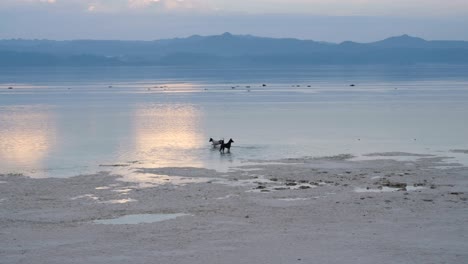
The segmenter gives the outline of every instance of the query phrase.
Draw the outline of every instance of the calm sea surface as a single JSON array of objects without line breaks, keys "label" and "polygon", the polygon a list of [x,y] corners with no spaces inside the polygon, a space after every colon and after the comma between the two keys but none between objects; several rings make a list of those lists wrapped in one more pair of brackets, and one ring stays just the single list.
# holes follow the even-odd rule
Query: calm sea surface
[{"label": "calm sea surface", "polygon": [[[311,156],[325,156],[344,153],[359,155],[374,152],[399,151],[453,156],[455,161],[465,162],[468,154],[451,153],[450,149],[468,149],[468,66],[453,66],[343,67],[207,69],[191,68],[130,67],[116,68],[28,68],[0,70],[0,173],[21,173],[37,177],[64,177],[118,168],[122,169],[165,166],[202,167],[223,170],[251,159],[272,159]],[[209,137],[229,139],[233,138],[235,142],[230,154],[222,155],[216,150],[211,149],[208,141]],[[123,165],[118,167],[106,165]]]}]

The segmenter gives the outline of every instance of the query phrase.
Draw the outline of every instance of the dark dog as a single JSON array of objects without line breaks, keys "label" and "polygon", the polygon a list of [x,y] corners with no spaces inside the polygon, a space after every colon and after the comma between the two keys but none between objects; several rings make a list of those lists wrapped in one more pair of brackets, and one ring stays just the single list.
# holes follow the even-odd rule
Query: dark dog
[{"label": "dark dog", "polygon": [[229,143],[224,143],[224,140],[222,140],[220,148],[220,152],[223,153],[224,153],[224,150],[227,149],[228,151],[228,153],[230,153],[231,143],[235,143],[234,142],[232,139],[232,138],[227,142]]}]

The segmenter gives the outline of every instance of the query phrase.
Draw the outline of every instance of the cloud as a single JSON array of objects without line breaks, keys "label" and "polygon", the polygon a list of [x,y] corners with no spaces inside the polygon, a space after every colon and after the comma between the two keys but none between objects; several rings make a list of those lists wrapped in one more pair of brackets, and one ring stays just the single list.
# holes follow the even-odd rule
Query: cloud
[{"label": "cloud", "polygon": [[153,12],[176,11],[206,11],[212,10],[206,0],[0,0],[0,9],[19,8],[27,8],[25,9],[36,8],[39,12],[45,8],[52,8],[55,10],[62,10],[68,12],[92,12],[96,13],[103,12],[125,13],[140,12],[144,12],[148,13]]},{"label": "cloud", "polygon": [[191,0],[128,0],[128,7],[136,9],[143,8],[145,9],[152,8],[168,10],[185,9],[201,9],[207,7],[207,5],[201,1]]},{"label": "cloud", "polygon": [[221,11],[225,13],[276,14],[299,14],[344,16],[400,16],[404,17],[419,16],[433,17],[450,16],[468,16],[468,0],[344,0],[0,0],[0,9],[7,9],[13,7],[51,8],[68,12],[93,12],[136,13],[173,12],[212,12],[217,13]]},{"label": "cloud", "polygon": [[234,11],[255,14],[264,14],[279,13],[284,14],[288,13],[320,15],[332,15],[336,16],[349,15],[382,16],[437,16],[468,15],[468,0],[204,0],[204,2],[211,5],[219,8],[225,11]]},{"label": "cloud", "polygon": [[4,0],[0,1],[0,9],[5,8],[19,6],[19,7],[24,6],[28,6],[40,4],[53,4],[57,2],[57,0]]}]

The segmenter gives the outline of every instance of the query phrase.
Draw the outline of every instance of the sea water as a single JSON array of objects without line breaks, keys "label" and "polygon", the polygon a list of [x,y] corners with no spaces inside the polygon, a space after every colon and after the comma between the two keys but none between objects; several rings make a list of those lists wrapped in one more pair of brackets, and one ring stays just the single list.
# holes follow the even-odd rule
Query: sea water
[{"label": "sea water", "polygon": [[[44,68],[1,68],[0,73],[0,173],[21,173],[35,177],[65,177],[118,168],[123,171],[141,167],[200,167],[221,170],[256,160],[327,156],[347,153],[359,156],[366,153],[395,151],[432,154],[455,157],[454,161],[465,162],[467,154],[449,152],[453,149],[468,149],[468,67],[464,66],[366,66],[262,68],[172,68],[168,67]],[[234,140],[230,153],[222,155],[208,143],[210,137],[217,139]]]}]

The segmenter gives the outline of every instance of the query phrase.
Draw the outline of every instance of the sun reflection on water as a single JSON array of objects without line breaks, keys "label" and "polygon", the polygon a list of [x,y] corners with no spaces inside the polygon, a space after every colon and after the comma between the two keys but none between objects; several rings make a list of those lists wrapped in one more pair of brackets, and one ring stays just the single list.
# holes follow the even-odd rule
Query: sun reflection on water
[{"label": "sun reflection on water", "polygon": [[0,110],[0,123],[2,124],[0,127],[0,159],[6,161],[7,167],[18,168],[26,166],[29,167],[33,166],[39,168],[43,166],[42,164],[53,147],[54,143],[54,139],[56,136],[54,115],[49,111],[43,108],[38,109],[34,108],[19,108],[4,110]]},{"label": "sun reflection on water", "polygon": [[179,163],[185,166],[191,166],[198,167],[204,165],[201,161],[196,159],[192,153],[206,144],[201,126],[201,111],[194,106],[190,105],[169,105],[148,105],[139,107],[135,110],[134,127],[134,146],[137,159],[148,161],[159,166],[170,166]]}]

